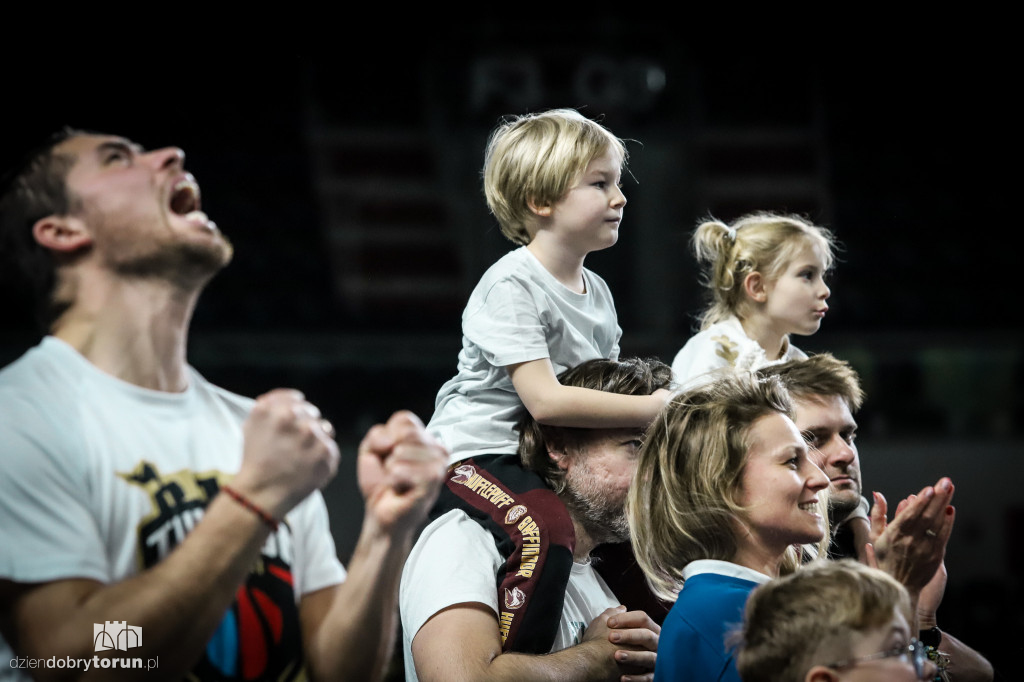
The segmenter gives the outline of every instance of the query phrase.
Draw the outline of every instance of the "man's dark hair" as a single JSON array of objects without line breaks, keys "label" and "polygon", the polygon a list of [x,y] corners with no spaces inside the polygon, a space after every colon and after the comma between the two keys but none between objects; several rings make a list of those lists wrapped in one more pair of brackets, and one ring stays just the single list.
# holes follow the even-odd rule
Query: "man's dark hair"
[{"label": "man's dark hair", "polygon": [[[599,359],[587,361],[560,374],[557,379],[563,386],[571,386],[627,395],[650,395],[657,389],[670,387],[672,376],[671,367],[655,359],[631,358],[619,361]],[[564,471],[549,457],[548,450],[578,449],[594,436],[595,429],[560,427],[539,424],[526,410],[516,426],[519,433],[519,453],[523,465],[539,474],[557,494],[564,489]]]},{"label": "man's dark hair", "polygon": [[13,273],[29,285],[35,304],[37,322],[46,331],[68,305],[53,301],[55,281],[55,265],[52,255],[33,238],[32,227],[37,221],[50,215],[67,215],[75,208],[75,199],[66,189],[66,177],[75,160],[70,156],[56,153],[55,148],[65,141],[84,132],[66,127],[51,135],[22,156],[19,162],[9,169],[0,180],[0,259],[4,274]]}]

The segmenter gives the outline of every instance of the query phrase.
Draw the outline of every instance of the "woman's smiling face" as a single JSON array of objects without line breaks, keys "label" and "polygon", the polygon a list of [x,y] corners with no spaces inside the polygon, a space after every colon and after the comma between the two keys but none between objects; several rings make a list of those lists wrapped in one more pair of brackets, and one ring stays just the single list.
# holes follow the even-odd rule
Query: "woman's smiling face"
[{"label": "woman's smiling face", "polygon": [[820,512],[818,493],[829,486],[829,479],[809,458],[806,444],[790,418],[774,411],[755,420],[748,430],[749,449],[740,481],[738,501],[745,511],[738,523],[737,538],[738,554],[767,558],[780,557],[790,545],[812,543],[822,540],[826,524]]}]

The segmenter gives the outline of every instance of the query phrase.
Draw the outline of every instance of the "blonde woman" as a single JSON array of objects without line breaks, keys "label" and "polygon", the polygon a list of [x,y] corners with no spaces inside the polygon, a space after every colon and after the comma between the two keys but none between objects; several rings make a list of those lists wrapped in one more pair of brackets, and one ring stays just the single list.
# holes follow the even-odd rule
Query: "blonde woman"
[{"label": "blonde woman", "polygon": [[628,509],[634,552],[656,594],[676,602],[662,626],[654,680],[739,681],[732,652],[726,647],[726,634],[740,622],[747,597],[755,587],[797,567],[796,545],[821,542],[826,535],[827,521],[822,507],[829,480],[809,458],[806,444],[791,420],[791,400],[777,377],[759,380],[749,373],[736,373],[677,396],[651,426],[640,453],[636,478],[629,494]]}]

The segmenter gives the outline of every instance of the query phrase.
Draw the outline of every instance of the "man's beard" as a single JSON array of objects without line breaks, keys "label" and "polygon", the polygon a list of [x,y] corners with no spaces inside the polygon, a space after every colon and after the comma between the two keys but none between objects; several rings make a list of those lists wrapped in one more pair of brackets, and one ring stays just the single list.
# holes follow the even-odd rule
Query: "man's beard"
[{"label": "man's beard", "polygon": [[586,455],[581,453],[575,456],[582,458],[578,465],[570,467],[565,479],[566,487],[560,495],[571,513],[584,528],[594,543],[601,544],[623,542],[630,540],[629,527],[625,512],[625,498],[614,499],[615,495],[606,490],[600,488],[586,463]]},{"label": "man's beard", "polygon": [[830,523],[834,529],[846,519],[855,510],[860,506],[861,494],[859,489],[844,490],[837,494],[829,494],[828,501],[828,507]]},{"label": "man's beard", "polygon": [[129,277],[148,279],[161,279],[170,282],[183,289],[190,289],[204,285],[218,272],[230,262],[233,254],[233,246],[223,235],[221,241],[215,244],[178,243],[164,246],[145,253],[132,254],[116,260],[112,265],[119,274]]}]

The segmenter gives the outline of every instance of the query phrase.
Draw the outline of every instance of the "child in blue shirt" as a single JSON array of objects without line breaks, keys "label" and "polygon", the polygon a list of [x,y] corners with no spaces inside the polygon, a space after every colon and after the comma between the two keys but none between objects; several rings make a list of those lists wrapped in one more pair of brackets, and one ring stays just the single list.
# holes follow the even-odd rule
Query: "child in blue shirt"
[{"label": "child in blue shirt", "polygon": [[627,154],[623,142],[599,124],[568,108],[507,119],[492,134],[485,154],[484,187],[487,201],[505,236],[521,246],[498,260],[482,277],[470,297],[462,316],[463,342],[456,375],[440,388],[428,429],[450,449],[452,462],[476,455],[517,453],[518,437],[513,429],[524,406],[541,424],[587,428],[643,427],[650,422],[671,394],[663,389],[650,396],[625,395],[560,385],[556,374],[592,358],[618,359],[620,332],[612,296],[604,280],[583,266],[587,254],[615,245],[626,200],[619,185]]}]

